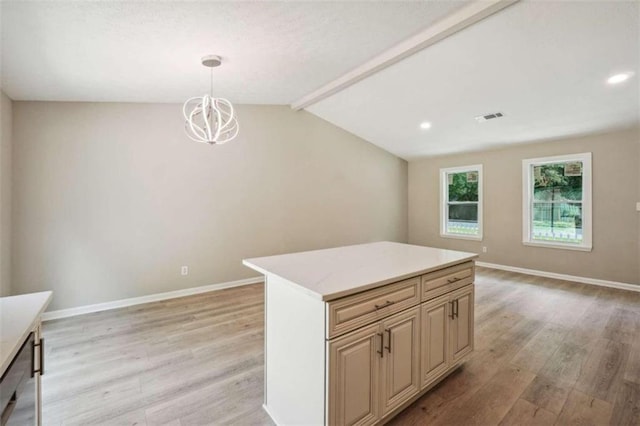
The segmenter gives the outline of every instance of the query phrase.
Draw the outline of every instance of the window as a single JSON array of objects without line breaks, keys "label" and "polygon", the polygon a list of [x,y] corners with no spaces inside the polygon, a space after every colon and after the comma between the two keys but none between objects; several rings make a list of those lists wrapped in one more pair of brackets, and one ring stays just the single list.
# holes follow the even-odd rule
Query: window
[{"label": "window", "polygon": [[442,237],[447,237],[482,240],[482,165],[469,166],[443,169],[440,170],[441,200],[441,215],[440,233]]},{"label": "window", "polygon": [[523,243],[527,245],[590,251],[592,247],[591,223],[591,153],[578,154],[523,160]]}]

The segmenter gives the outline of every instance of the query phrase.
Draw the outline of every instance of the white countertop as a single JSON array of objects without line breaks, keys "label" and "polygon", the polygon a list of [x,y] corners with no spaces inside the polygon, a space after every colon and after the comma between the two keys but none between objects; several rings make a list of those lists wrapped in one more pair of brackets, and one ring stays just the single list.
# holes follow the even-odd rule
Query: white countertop
[{"label": "white countertop", "polygon": [[40,317],[50,302],[52,295],[51,291],[41,292],[0,298],[0,376],[4,373],[29,334],[40,319]]},{"label": "white countertop", "polygon": [[265,275],[274,275],[298,285],[300,289],[314,297],[327,301],[353,294],[390,283],[477,258],[478,254],[390,242],[378,242],[373,243],[304,252],[248,259],[243,260],[243,264]]}]

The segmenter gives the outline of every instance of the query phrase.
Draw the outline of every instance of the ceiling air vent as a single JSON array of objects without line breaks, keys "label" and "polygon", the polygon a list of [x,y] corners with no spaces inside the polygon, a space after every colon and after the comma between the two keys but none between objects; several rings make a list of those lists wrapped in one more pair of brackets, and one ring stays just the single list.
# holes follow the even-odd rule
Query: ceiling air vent
[{"label": "ceiling air vent", "polygon": [[480,123],[489,120],[498,118],[503,117],[503,114],[500,112],[496,112],[498,113],[494,113],[480,116],[475,117],[475,120]]}]

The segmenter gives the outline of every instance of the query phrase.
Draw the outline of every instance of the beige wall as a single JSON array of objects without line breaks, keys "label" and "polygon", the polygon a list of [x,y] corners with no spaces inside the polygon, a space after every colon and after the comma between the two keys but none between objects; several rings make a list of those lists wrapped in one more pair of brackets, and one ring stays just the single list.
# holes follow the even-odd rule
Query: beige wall
[{"label": "beige wall", "polygon": [[[413,243],[480,253],[482,246],[488,247],[488,252],[480,256],[481,261],[505,265],[635,284],[640,284],[640,271],[638,267],[640,256],[638,214],[635,210],[635,194],[640,194],[640,155],[637,129],[607,134],[518,146],[501,150],[462,154],[409,162],[409,242]],[[574,153],[593,152],[593,252],[583,252],[526,246],[522,245],[522,159]],[[463,165],[484,164],[484,238],[482,242],[443,238],[439,236],[439,168]]]},{"label": "beige wall", "polygon": [[[14,102],[13,293],[22,293],[50,289],[54,291],[53,310],[247,278],[256,274],[240,264],[243,258],[381,240],[407,241],[407,163],[400,159],[308,113],[293,111],[287,106],[238,106],[241,134],[236,140],[218,148],[191,142],[184,136],[180,105],[141,104]],[[190,275],[180,276],[180,265],[189,265]]]},{"label": "beige wall", "polygon": [[0,296],[11,295],[11,201],[12,145],[12,101],[0,90]]}]

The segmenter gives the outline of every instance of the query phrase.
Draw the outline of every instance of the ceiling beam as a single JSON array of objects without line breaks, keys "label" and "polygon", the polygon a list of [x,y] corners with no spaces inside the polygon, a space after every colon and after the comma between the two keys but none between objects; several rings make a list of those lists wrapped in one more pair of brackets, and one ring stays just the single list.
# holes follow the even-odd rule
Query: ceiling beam
[{"label": "ceiling beam", "polygon": [[520,0],[477,0],[472,3],[447,16],[424,30],[396,45],[320,88],[304,96],[291,104],[291,108],[298,110],[305,108],[343,90],[348,87],[404,59],[489,16],[515,3]]}]

